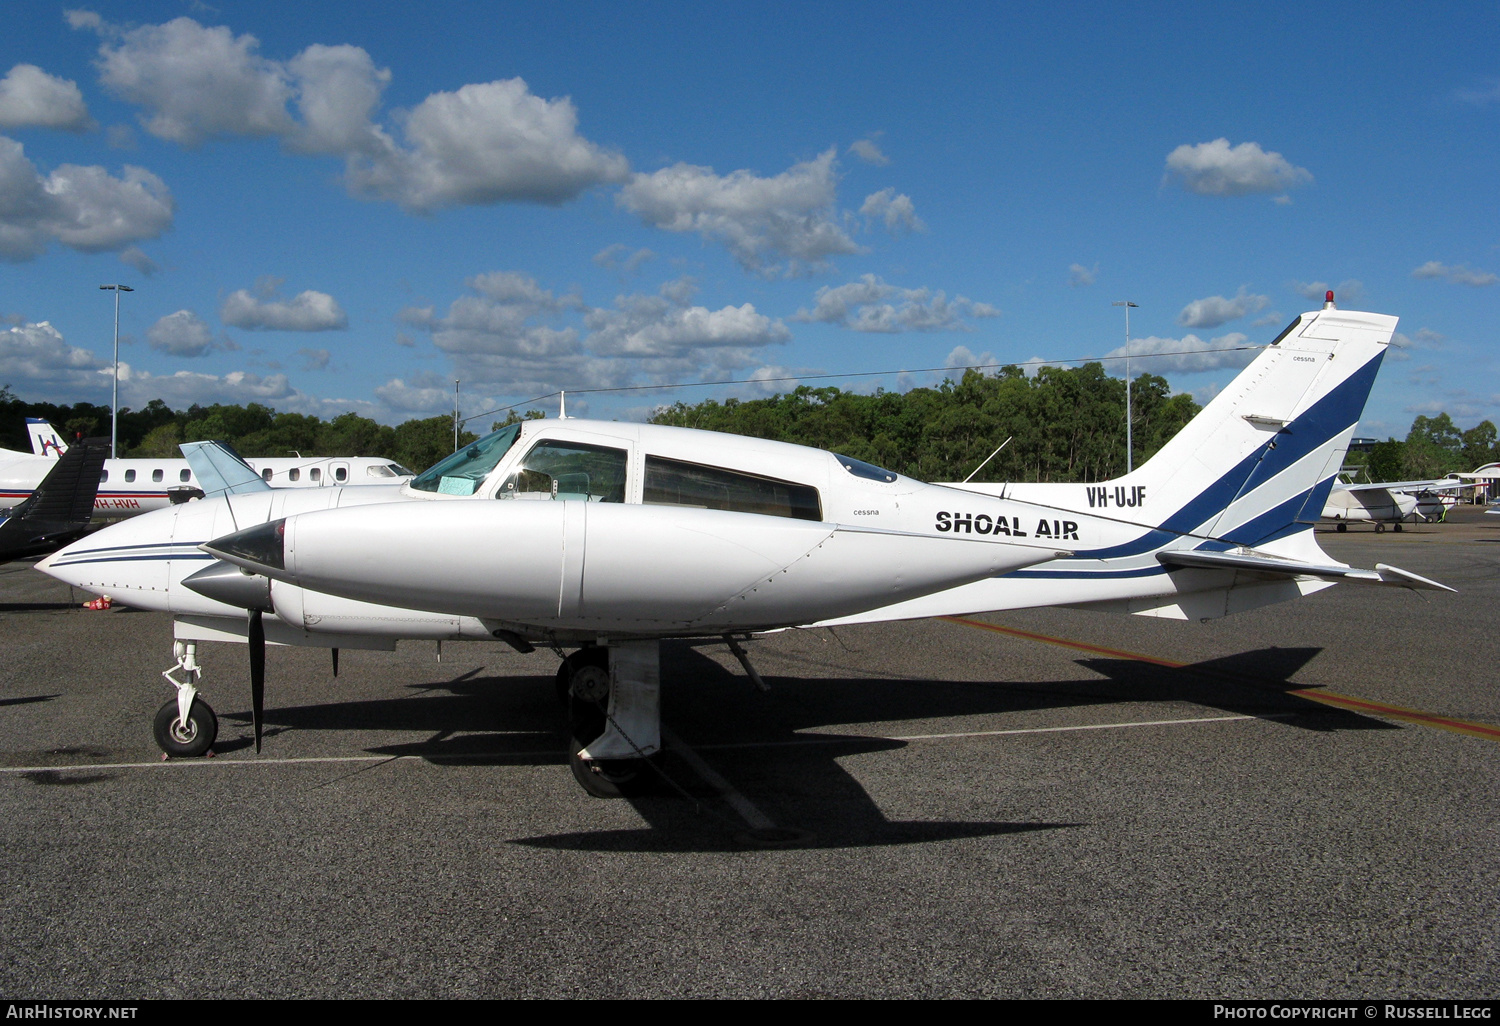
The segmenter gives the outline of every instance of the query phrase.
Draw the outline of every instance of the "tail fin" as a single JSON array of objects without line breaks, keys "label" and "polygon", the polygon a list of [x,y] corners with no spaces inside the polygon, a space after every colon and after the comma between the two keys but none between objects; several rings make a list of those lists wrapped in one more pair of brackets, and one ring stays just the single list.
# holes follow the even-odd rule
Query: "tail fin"
[{"label": "tail fin", "polygon": [[37,455],[46,456],[56,459],[69,450],[53,426],[46,419],[27,417],[26,422],[33,453]]},{"label": "tail fin", "polygon": [[1320,517],[1398,320],[1395,316],[1338,310],[1331,306],[1299,316],[1178,434],[1140,468],[1117,483],[1144,488],[1152,509],[1171,511],[1158,525],[1163,531],[1216,539],[1204,548],[1257,547],[1309,528]]},{"label": "tail fin", "polygon": [[11,512],[12,519],[35,520],[52,520],[71,523],[87,524],[92,516],[102,470],[109,451],[108,439],[87,439],[66,452],[49,471],[30,496]]},{"label": "tail fin", "polygon": [[46,554],[81,536],[89,526],[104,464],[109,452],[108,439],[91,439],[77,445],[61,456],[32,494],[0,520],[0,561]]}]

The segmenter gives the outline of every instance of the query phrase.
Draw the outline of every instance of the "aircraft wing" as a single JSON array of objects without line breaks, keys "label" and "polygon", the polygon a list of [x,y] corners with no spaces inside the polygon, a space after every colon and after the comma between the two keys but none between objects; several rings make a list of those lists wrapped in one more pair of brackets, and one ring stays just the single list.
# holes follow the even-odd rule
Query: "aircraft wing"
[{"label": "aircraft wing", "polygon": [[225,495],[270,490],[271,486],[226,443],[214,441],[181,443],[180,448],[206,496]]},{"label": "aircraft wing", "polygon": [[1436,590],[1454,592],[1453,588],[1386,564],[1377,563],[1373,571],[1338,565],[1323,565],[1245,552],[1225,552],[1194,550],[1172,550],[1158,553],[1156,559],[1168,568],[1228,569],[1252,573],[1269,579],[1309,577],[1336,582],[1349,581],[1405,587],[1416,590]]},{"label": "aircraft wing", "polygon": [[1380,490],[1396,492],[1436,491],[1457,489],[1471,486],[1471,483],[1452,479],[1440,479],[1399,482],[1388,482],[1357,484],[1335,484],[1336,489],[1352,492],[1366,492]]}]

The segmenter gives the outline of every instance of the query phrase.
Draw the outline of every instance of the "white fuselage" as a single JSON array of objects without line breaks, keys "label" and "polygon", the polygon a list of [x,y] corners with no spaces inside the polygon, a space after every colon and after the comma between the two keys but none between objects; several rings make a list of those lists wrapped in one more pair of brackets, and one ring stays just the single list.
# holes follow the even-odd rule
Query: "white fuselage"
[{"label": "white fuselage", "polygon": [[[171,491],[201,487],[185,459],[124,458],[106,460],[95,502],[95,520],[133,516],[171,505]],[[382,457],[274,457],[247,459],[247,463],[275,488],[320,488],[351,485],[396,485],[410,477],[410,471]],[[56,463],[56,458],[0,448],[0,507],[17,505],[26,499]]]}]

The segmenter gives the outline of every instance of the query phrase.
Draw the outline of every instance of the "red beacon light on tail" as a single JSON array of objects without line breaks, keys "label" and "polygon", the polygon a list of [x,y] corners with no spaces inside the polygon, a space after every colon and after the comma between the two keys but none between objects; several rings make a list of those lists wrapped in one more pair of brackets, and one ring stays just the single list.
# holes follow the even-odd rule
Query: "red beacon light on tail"
[{"label": "red beacon light on tail", "polygon": [[1336,309],[1334,293],[1332,290],[1327,290],[1325,297],[1325,301],[1323,309]]}]

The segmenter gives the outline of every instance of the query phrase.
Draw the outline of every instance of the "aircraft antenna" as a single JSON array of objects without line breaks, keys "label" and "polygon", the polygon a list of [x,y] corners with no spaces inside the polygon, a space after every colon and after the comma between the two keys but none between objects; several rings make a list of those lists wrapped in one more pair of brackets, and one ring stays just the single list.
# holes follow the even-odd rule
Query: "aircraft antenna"
[{"label": "aircraft antenna", "polygon": [[971,479],[1011,441],[1013,436],[1009,437],[966,477],[963,483],[967,483]]},{"label": "aircraft antenna", "polygon": [[559,392],[559,419],[567,419],[565,408],[565,390]]}]

